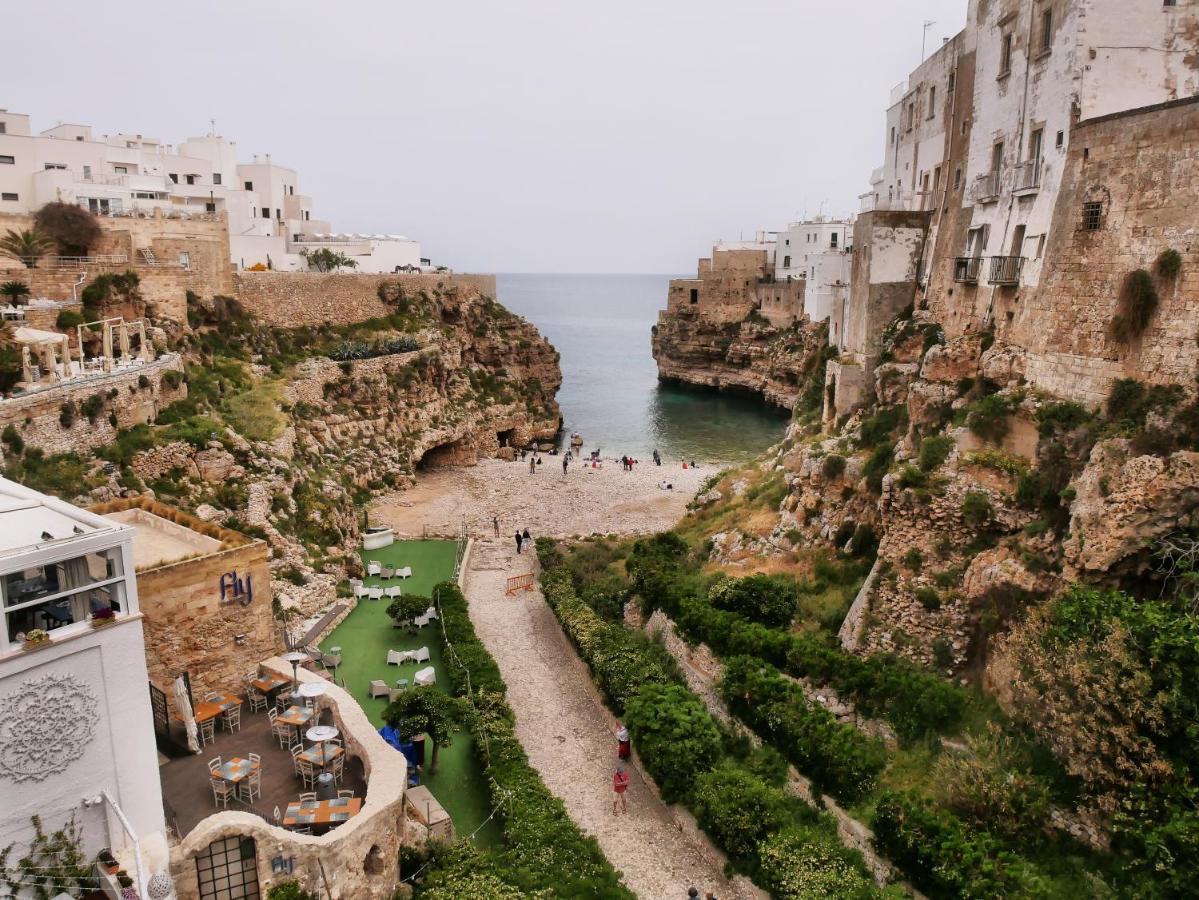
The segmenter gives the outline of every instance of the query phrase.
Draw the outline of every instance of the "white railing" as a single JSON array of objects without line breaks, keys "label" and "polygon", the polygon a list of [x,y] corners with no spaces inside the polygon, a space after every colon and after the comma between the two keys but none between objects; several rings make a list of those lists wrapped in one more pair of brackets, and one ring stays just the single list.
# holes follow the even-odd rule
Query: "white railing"
[{"label": "white railing", "polygon": [[127,264],[128,260],[125,254],[102,254],[90,256],[56,256],[44,257],[40,262],[45,268],[58,269],[79,269],[89,266],[113,266]]},{"label": "white railing", "polygon": [[1018,191],[1033,191],[1039,188],[1041,173],[1041,159],[1032,159],[1017,165],[1015,171],[1015,182],[1013,190]]}]

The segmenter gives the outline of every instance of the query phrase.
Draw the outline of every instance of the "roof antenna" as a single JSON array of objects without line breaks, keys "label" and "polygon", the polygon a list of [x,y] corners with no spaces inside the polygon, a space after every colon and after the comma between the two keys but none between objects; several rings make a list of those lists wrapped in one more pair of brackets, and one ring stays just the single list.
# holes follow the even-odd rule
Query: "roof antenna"
[{"label": "roof antenna", "polygon": [[922,41],[921,62],[923,62],[925,58],[926,42],[929,29],[936,24],[934,20],[924,20],[923,24]]}]

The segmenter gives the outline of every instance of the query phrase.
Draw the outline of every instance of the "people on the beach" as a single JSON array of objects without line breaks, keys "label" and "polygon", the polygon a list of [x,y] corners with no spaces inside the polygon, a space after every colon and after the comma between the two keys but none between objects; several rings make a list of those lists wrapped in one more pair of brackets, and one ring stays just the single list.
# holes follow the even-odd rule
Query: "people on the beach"
[{"label": "people on the beach", "polygon": [[519,555],[522,551],[524,537],[521,532],[522,531],[517,530],[515,534],[516,548]]},{"label": "people on the beach", "polygon": [[619,801],[620,811],[627,814],[627,808],[625,796],[629,783],[629,776],[623,764],[617,766],[616,770],[613,777],[613,787],[615,794],[613,801],[613,814],[618,815],[617,806]]},{"label": "people on the beach", "polygon": [[661,457],[659,452],[656,447],[653,451],[652,455],[655,465],[660,466],[661,464]]},{"label": "people on the beach", "polygon": [[616,735],[618,742],[618,758],[623,761],[627,761],[630,757],[631,751],[631,744],[629,732],[623,723],[618,723],[618,728]]},{"label": "people on the beach", "polygon": [[498,516],[493,516],[493,524],[494,536],[498,538],[500,535],[500,528],[498,518]]},{"label": "people on the beach", "polygon": [[562,471],[564,476],[566,477],[569,463],[569,457],[564,457],[562,461]]},{"label": "people on the beach", "polygon": [[527,527],[523,530],[522,539],[524,543],[531,543],[532,539],[531,535]]},{"label": "people on the beach", "polygon": [[530,457],[529,464],[529,470],[530,474],[536,474],[536,460]]}]

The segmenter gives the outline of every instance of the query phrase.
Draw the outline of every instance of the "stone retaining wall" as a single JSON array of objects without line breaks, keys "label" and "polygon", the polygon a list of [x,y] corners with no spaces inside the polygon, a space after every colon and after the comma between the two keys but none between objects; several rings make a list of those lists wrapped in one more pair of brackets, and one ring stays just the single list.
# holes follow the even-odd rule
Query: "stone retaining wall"
[{"label": "stone retaining wall", "polygon": [[[27,446],[39,448],[46,453],[85,452],[114,441],[117,429],[154,421],[162,408],[187,396],[187,385],[181,381],[174,389],[163,381],[168,372],[183,372],[182,358],[173,352],[151,363],[108,374],[99,374],[33,390],[15,397],[0,400],[0,431],[12,424]],[[60,421],[62,406],[70,401],[77,407],[95,394],[104,399],[104,407],[93,423],[77,411],[73,425],[64,428]],[[139,381],[144,377],[149,383],[143,387]],[[115,427],[109,419],[110,414],[116,418]]]},{"label": "stone retaining wall", "polygon": [[247,311],[267,324],[291,327],[331,323],[344,324],[387,316],[395,311],[396,306],[379,298],[379,286],[384,283],[399,283],[408,295],[454,286],[470,295],[496,296],[495,275],[428,275],[285,272],[236,272],[234,282],[237,295]]}]

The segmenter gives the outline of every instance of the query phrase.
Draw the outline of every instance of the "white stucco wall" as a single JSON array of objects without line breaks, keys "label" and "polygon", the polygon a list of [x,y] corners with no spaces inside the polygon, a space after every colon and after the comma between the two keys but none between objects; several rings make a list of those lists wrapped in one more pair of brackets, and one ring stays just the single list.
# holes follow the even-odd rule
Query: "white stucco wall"
[{"label": "white stucco wall", "polygon": [[897,228],[880,226],[873,230],[869,284],[875,285],[888,284],[913,281],[923,235],[922,230],[911,228]]}]

